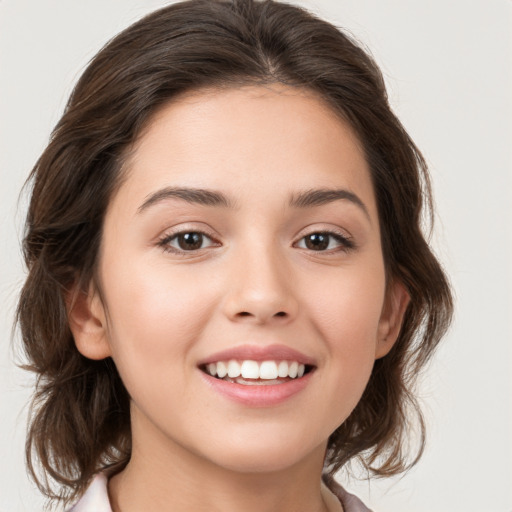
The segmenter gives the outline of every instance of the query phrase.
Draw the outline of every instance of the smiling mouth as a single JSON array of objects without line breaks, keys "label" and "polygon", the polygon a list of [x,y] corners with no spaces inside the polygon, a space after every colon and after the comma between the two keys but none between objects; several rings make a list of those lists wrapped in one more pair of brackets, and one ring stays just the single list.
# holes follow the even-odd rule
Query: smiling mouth
[{"label": "smiling mouth", "polygon": [[287,382],[297,380],[309,373],[315,368],[311,365],[303,364],[296,361],[284,360],[279,361],[271,360],[262,361],[246,360],[229,360],[209,363],[201,366],[200,369],[205,373],[217,379],[233,383],[245,385],[270,385],[283,384]]}]

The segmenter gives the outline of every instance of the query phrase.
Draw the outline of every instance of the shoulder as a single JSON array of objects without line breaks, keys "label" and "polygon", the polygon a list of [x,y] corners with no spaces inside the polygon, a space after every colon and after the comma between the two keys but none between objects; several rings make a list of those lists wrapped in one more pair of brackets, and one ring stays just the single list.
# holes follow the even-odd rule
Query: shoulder
[{"label": "shoulder", "polygon": [[70,509],[66,512],[112,512],[108,496],[107,484],[108,480],[106,474],[102,473],[98,473],[91,482],[85,493],[77,503]]},{"label": "shoulder", "polygon": [[341,503],[343,507],[344,512],[372,512],[359,498],[352,494],[348,492],[339,484],[331,477],[324,476],[323,480],[329,489],[338,499]]}]

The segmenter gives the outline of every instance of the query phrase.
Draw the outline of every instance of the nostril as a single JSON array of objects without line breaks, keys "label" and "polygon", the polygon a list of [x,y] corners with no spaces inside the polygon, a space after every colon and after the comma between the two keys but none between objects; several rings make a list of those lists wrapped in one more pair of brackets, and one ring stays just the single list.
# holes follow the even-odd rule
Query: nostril
[{"label": "nostril", "polygon": [[275,313],[268,312],[255,310],[254,312],[248,311],[241,311],[237,312],[233,318],[244,319],[253,319],[257,321],[261,321],[265,322],[273,318],[274,319],[281,318],[285,319],[290,316],[288,312],[284,311],[278,311]]}]

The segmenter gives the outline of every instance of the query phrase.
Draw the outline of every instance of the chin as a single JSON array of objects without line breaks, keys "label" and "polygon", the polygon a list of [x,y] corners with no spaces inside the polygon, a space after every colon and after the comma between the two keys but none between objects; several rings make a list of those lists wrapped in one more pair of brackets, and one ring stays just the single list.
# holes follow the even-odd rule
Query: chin
[{"label": "chin", "polygon": [[230,471],[241,474],[265,474],[282,472],[293,467],[300,462],[300,458],[290,456],[288,457],[264,456],[256,456],[253,454],[246,454],[239,457],[232,457],[219,461],[221,466]]},{"label": "chin", "polygon": [[271,437],[266,434],[261,434],[254,438],[248,437],[244,438],[238,437],[240,441],[222,445],[221,453],[211,454],[209,458],[216,464],[230,471],[247,474],[252,473],[271,473],[284,471],[293,467],[310,458],[318,458],[319,461],[323,461],[327,441],[316,446],[312,444],[310,439],[307,444],[304,440],[294,439],[288,435],[286,439],[279,439],[279,436]]}]

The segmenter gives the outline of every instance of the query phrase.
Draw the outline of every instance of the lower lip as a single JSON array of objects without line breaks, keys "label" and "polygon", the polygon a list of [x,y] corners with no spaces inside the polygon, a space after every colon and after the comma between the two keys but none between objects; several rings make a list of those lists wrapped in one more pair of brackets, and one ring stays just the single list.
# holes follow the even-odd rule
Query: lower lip
[{"label": "lower lip", "polygon": [[244,385],[225,381],[211,376],[201,371],[202,376],[213,390],[233,401],[246,405],[254,407],[266,407],[280,404],[291,398],[302,391],[309,383],[314,372],[307,373],[303,377],[288,381],[281,384],[271,385]]}]

